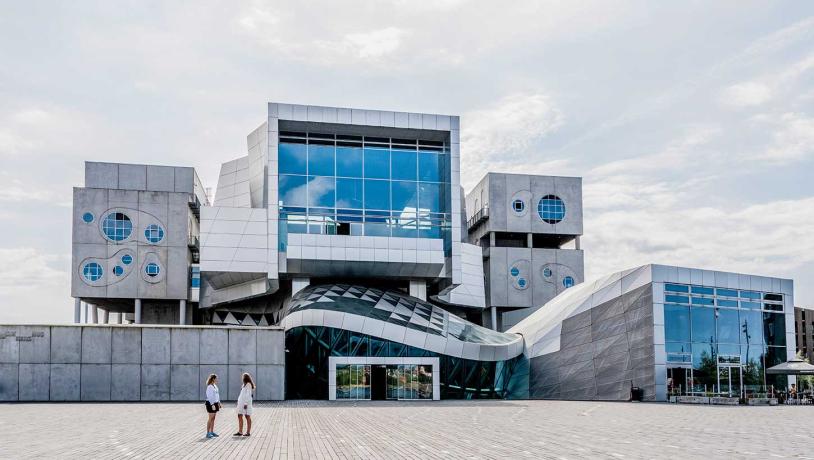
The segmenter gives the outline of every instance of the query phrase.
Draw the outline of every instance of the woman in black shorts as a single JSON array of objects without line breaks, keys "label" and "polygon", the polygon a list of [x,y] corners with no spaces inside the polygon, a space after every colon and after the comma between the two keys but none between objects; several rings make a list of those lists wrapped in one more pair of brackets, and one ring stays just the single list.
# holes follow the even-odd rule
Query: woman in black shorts
[{"label": "woman in black shorts", "polygon": [[216,415],[220,408],[219,390],[217,386],[218,378],[216,374],[210,374],[206,382],[207,386],[206,393],[206,399],[205,404],[208,415],[206,438],[218,437],[218,434],[214,432],[215,422]]}]

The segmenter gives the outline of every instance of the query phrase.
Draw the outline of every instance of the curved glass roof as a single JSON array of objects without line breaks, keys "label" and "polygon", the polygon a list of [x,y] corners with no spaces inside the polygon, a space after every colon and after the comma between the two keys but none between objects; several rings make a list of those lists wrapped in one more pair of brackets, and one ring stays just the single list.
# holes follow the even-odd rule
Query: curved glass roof
[{"label": "curved glass roof", "polygon": [[474,324],[427,302],[394,290],[383,290],[343,284],[310,286],[300,291],[292,297],[288,313],[312,309],[333,310],[376,319],[408,328],[444,337],[451,337],[464,342],[491,345],[500,345],[517,342],[519,335],[498,332]]}]

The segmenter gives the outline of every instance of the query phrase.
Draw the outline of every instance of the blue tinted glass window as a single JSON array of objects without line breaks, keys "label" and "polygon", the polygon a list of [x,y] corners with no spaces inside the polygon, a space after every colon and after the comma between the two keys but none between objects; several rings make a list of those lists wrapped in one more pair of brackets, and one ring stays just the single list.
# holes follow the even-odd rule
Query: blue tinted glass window
[{"label": "blue tinted glass window", "polygon": [[102,223],[102,229],[106,237],[113,241],[122,241],[128,238],[132,232],[132,223],[129,217],[123,213],[119,212],[115,212],[107,215]]},{"label": "blue tinted glass window", "polygon": [[160,242],[164,237],[164,232],[163,228],[156,224],[152,224],[147,226],[144,233],[147,241],[154,244]]},{"label": "blue tinted glass window", "polygon": [[565,288],[569,288],[575,285],[575,281],[573,277],[569,276],[565,276],[563,279],[562,283]]},{"label": "blue tinted glass window", "polygon": [[740,323],[741,343],[745,345],[763,345],[763,317],[761,312],[756,311],[740,310]]},{"label": "blue tinted glass window", "polygon": [[278,149],[279,161],[278,166],[280,174],[307,174],[307,146],[304,144],[280,143]]},{"label": "blue tinted glass window", "polygon": [[550,224],[561,222],[565,215],[565,207],[563,202],[559,197],[552,195],[545,195],[538,203],[538,214],[543,221]]},{"label": "blue tinted glass window", "polygon": [[524,278],[520,278],[519,280],[518,278],[518,284],[521,288],[526,286],[526,280]]},{"label": "blue tinted glass window", "polygon": [[308,184],[308,206],[325,207],[335,207],[335,177],[316,177],[310,176]]},{"label": "blue tinted glass window", "polygon": [[691,310],[692,336],[692,342],[715,342],[716,331],[715,322],[715,310],[710,308],[696,307],[692,307]]},{"label": "blue tinted glass window", "polygon": [[363,178],[363,152],[361,147],[336,146],[336,169],[337,176],[354,177]]},{"label": "blue tinted glass window", "polygon": [[396,213],[403,212],[415,213],[418,205],[417,186],[417,182],[393,181],[391,182],[392,200],[392,208]]},{"label": "blue tinted glass window", "polygon": [[329,176],[335,175],[335,160],[334,151],[335,147],[331,145],[308,144],[308,175]]},{"label": "blue tinted glass window", "polygon": [[363,209],[363,181],[360,179],[356,179],[336,178],[336,206],[339,208],[346,208]]},{"label": "blue tinted glass window", "polygon": [[419,180],[424,181],[437,182],[448,181],[447,177],[448,177],[446,165],[449,156],[433,152],[429,152],[419,151],[418,156]]},{"label": "blue tinted glass window", "polygon": [[510,271],[510,274],[515,277],[519,275],[519,269],[516,267],[512,267]]},{"label": "blue tinted glass window", "polygon": [[669,295],[665,295],[665,300],[666,302],[679,303],[689,303],[689,298],[686,296]]},{"label": "blue tinted glass window", "polygon": [[101,265],[95,262],[91,262],[86,264],[83,268],[83,277],[87,280],[93,282],[98,281],[103,275],[103,270]]},{"label": "blue tinted glass window", "polygon": [[417,152],[408,150],[393,149],[391,153],[391,163],[392,179],[407,180],[416,180],[417,174]]},{"label": "blue tinted glass window", "polygon": [[191,287],[194,288],[199,288],[200,286],[200,278],[192,278],[191,281]]},{"label": "blue tinted glass window", "polygon": [[132,256],[128,254],[126,254],[122,256],[121,261],[124,265],[129,265],[131,262],[132,264]]},{"label": "blue tinted glass window", "polygon": [[89,212],[85,212],[87,213],[84,213],[82,218],[85,223],[89,223],[93,222],[94,218],[93,214]]},{"label": "blue tinted glass window", "polygon": [[689,286],[683,285],[669,284],[665,284],[665,291],[677,292],[684,293],[688,293],[689,291]]},{"label": "blue tinted glass window", "polygon": [[446,205],[445,188],[445,184],[437,183],[419,183],[419,195],[418,206],[422,212],[433,212],[438,213],[443,212],[447,212]]},{"label": "blue tinted glass window", "polygon": [[279,175],[279,195],[280,205],[285,206],[301,206],[303,207],[307,205],[307,178],[304,176],[299,176]]},{"label": "blue tinted glass window", "polygon": [[546,278],[550,278],[552,275],[552,271],[549,267],[545,267],[543,271],[543,276]]},{"label": "blue tinted glass window", "polygon": [[740,295],[742,298],[755,299],[760,299],[762,298],[760,293],[758,292],[745,291],[741,291]]},{"label": "blue tinted glass window", "polygon": [[389,182],[381,180],[364,180],[364,204],[365,209],[369,209],[390,210],[390,197]]},{"label": "blue tinted glass window", "polygon": [[382,149],[364,148],[364,174],[365,178],[390,179],[390,154],[389,150]]},{"label": "blue tinted glass window", "polygon": [[145,269],[145,273],[149,276],[153,277],[157,276],[160,272],[160,267],[155,263],[150,263],[146,264]]},{"label": "blue tinted glass window", "polygon": [[735,290],[718,288],[717,290],[716,288],[717,295],[721,296],[734,297],[738,297],[738,292]]},{"label": "blue tinted glass window", "polygon": [[666,304],[664,306],[665,338],[667,342],[690,342],[690,318],[689,307],[685,306]]},{"label": "blue tinted glass window", "polygon": [[398,212],[394,212],[392,220],[392,236],[399,237],[416,237],[417,231],[417,221],[415,212],[411,211],[396,213]]},{"label": "blue tinted glass window", "polygon": [[714,288],[708,287],[696,286],[692,286],[692,293],[696,294],[709,295],[713,295],[714,293]]},{"label": "blue tinted glass window", "polygon": [[710,298],[706,298],[692,297],[690,302],[694,305],[708,305],[710,306],[714,304],[714,299]]},{"label": "blue tinted glass window", "polygon": [[718,299],[717,301],[717,305],[721,307],[725,307],[736,308],[738,307],[738,301],[734,300]]},{"label": "blue tinted glass window", "polygon": [[757,309],[757,310],[761,309],[762,305],[761,303],[757,302],[741,301],[741,308],[752,309]]},{"label": "blue tinted glass window", "polygon": [[740,326],[738,312],[737,310],[717,310],[717,339],[719,343],[731,343],[735,344],[739,343],[740,333]]},{"label": "blue tinted glass window", "polygon": [[786,346],[785,327],[785,315],[773,313],[763,312],[764,336],[766,344],[772,346]]},{"label": "blue tinted glass window", "polygon": [[113,271],[114,275],[119,276],[120,276],[124,273],[124,269],[120,266],[116,265],[115,267],[114,265]]}]

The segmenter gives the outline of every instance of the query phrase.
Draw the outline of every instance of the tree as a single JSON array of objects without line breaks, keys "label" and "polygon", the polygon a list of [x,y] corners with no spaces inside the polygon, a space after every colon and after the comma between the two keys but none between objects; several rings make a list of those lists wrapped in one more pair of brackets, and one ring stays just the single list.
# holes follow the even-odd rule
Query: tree
[{"label": "tree", "polygon": [[[814,388],[814,376],[810,375],[801,375],[797,377],[797,386],[798,390],[808,390]],[[808,358],[805,358],[799,350],[796,355],[796,359],[802,360],[807,363],[809,363]]]}]

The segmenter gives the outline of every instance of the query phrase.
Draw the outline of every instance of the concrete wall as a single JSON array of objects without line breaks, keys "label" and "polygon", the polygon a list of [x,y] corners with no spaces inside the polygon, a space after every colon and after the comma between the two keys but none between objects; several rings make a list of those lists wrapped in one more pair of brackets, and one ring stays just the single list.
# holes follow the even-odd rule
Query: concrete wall
[{"label": "concrete wall", "polygon": [[205,397],[205,379],[211,372],[219,375],[221,399],[234,401],[239,394],[241,373],[248,372],[254,376],[257,386],[255,398],[259,400],[280,400],[284,398],[284,332],[282,328],[250,328],[81,325],[73,326],[34,326],[0,325],[0,401],[202,401]]},{"label": "concrete wall", "polygon": [[534,399],[623,400],[628,400],[631,385],[643,388],[645,400],[656,400],[656,369],[654,339],[653,293],[651,285],[647,284],[630,292],[566,319],[562,323],[559,351],[535,357],[530,360],[530,397]]}]

